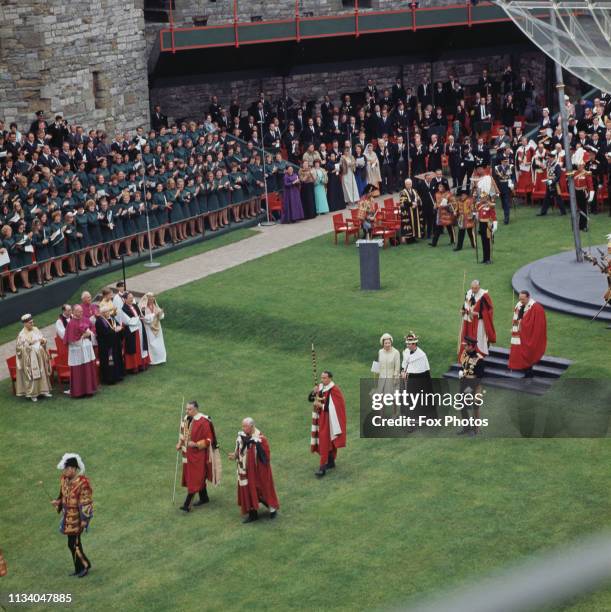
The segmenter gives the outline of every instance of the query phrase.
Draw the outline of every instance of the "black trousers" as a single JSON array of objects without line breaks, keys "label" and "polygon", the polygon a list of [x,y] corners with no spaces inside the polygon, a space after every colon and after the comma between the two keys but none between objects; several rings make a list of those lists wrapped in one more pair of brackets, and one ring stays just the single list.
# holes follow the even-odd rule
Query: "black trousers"
[{"label": "black trousers", "polygon": [[504,220],[508,222],[510,217],[511,201],[511,192],[508,188],[506,189],[500,189],[500,197],[504,214]]},{"label": "black trousers", "polygon": [[458,232],[457,242],[456,246],[456,250],[462,250],[465,236],[467,233],[472,248],[475,248],[475,237],[474,228],[468,228],[466,229],[459,229]]},{"label": "black trousers", "polygon": [[435,225],[436,213],[434,207],[431,205],[423,204],[423,218],[425,227],[426,237],[428,240],[432,236]]},{"label": "black trousers", "polygon": [[483,258],[483,262],[491,261],[491,244],[492,238],[488,236],[488,223],[480,223],[479,228],[479,232],[482,244]]},{"label": "black trousers", "polygon": [[91,568],[91,564],[83,550],[81,542],[81,533],[76,535],[68,535],[68,546],[71,552],[75,570],[76,573],[80,573],[82,570]]},{"label": "black trousers", "polygon": [[392,193],[394,186],[394,177],[393,168],[391,164],[381,164],[381,177],[382,181],[381,183],[380,190],[382,194]]},{"label": "black trousers", "polygon": [[578,210],[579,224],[579,229],[582,231],[587,230],[588,226],[588,192],[580,190],[576,190],[576,197]]},{"label": "black trousers", "polygon": [[467,180],[466,188],[470,193],[471,187],[471,177],[473,173],[474,169],[474,163],[465,163],[460,166],[460,173],[458,179],[458,184],[462,186],[462,185],[466,176]]},{"label": "black trousers", "polygon": [[444,227],[446,227],[448,234],[450,238],[450,244],[454,244],[455,240],[455,236],[454,227],[450,225],[448,226],[435,225],[434,228],[432,242],[432,246],[436,246],[438,242],[440,236],[443,231]]},{"label": "black trousers", "polygon": [[394,171],[394,176],[396,180],[396,188],[399,190],[403,189],[405,181],[407,177],[407,163],[404,161],[399,161],[396,165]]},{"label": "black trousers", "polygon": [[556,203],[560,210],[561,214],[566,214],[565,205],[560,196],[556,190],[556,186],[553,186],[551,190],[548,186],[541,210],[540,214],[543,215],[547,214],[549,207]]}]

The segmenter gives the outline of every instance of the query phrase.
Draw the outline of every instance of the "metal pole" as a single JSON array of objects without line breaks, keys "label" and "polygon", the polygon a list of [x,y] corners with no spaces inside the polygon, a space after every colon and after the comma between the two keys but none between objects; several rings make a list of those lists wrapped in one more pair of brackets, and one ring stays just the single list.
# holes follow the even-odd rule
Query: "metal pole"
[{"label": "metal pole", "polygon": [[263,120],[261,120],[257,123],[259,123],[261,127],[260,134],[261,132],[261,144],[262,156],[264,180],[264,188],[266,207],[266,220],[260,223],[261,226],[272,226],[276,224],[272,221],[271,222],[270,216],[268,194],[267,182],[266,173],[265,156],[263,128]]},{"label": "metal pole", "polygon": [[[578,212],[576,200],[576,195],[573,177],[573,170],[570,149],[570,144],[568,126],[568,113],[564,99],[565,93],[565,89],[562,72],[562,66],[554,59],[556,82],[556,86],[558,93],[559,110],[561,118],[561,124],[563,136],[563,145],[565,153],[565,163],[570,205],[572,225],[576,256],[577,262],[583,263],[583,257],[581,245],[581,239],[578,220]],[[552,28],[556,28],[556,15],[553,7],[550,11]],[[558,53],[555,53],[555,57],[558,57]]]},{"label": "metal pole", "polygon": [[152,268],[159,267],[160,263],[153,260],[151,241],[151,235],[147,202],[146,199],[146,175],[144,175],[142,179],[142,194],[144,203],[147,232],[148,247],[149,253],[149,262],[145,263],[143,267]]}]

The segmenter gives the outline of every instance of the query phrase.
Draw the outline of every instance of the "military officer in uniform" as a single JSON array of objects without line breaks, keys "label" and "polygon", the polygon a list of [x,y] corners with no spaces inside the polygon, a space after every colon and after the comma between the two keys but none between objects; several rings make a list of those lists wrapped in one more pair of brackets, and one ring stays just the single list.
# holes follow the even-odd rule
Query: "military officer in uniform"
[{"label": "military officer in uniform", "polygon": [[594,186],[591,172],[587,171],[583,159],[583,154],[578,156],[580,149],[573,155],[573,161],[578,168],[573,177],[576,195],[577,204],[579,212],[579,230],[588,232],[588,223],[589,219],[588,212],[588,204],[593,202],[595,194]]},{"label": "military officer in uniform", "polygon": [[512,192],[514,183],[514,166],[509,161],[508,157],[503,157],[502,161],[494,167],[494,171],[496,182],[499,188],[500,196],[504,214],[504,224],[509,224]]},{"label": "military officer in uniform", "polygon": [[[477,350],[477,340],[469,336],[465,336],[464,340],[465,344],[465,349],[462,354],[460,360],[461,370],[459,371],[460,387],[460,392],[464,394],[474,394],[481,391],[481,380],[484,374],[484,358]],[[461,411],[461,418],[469,419],[469,410],[473,411],[473,419],[479,419],[479,407],[474,405],[468,408],[464,407]],[[464,435],[475,436],[477,433],[477,426],[465,426],[457,435]]]},{"label": "military officer in uniform", "polygon": [[495,207],[495,203],[488,193],[483,191],[477,205],[477,217],[479,224],[479,232],[482,244],[483,259],[481,263],[488,264],[492,264],[492,253],[493,235],[497,228],[497,220]]},{"label": "military officer in uniform", "polygon": [[473,197],[470,197],[466,191],[459,188],[457,191],[456,208],[458,233],[456,246],[453,251],[458,251],[462,250],[465,236],[467,233],[472,248],[476,248],[475,223],[477,212]]}]

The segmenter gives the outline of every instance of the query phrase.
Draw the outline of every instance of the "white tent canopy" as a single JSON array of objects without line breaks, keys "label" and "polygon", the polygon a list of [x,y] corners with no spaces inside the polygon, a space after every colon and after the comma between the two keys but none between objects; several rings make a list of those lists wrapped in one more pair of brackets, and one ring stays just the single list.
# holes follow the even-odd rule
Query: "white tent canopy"
[{"label": "white tent canopy", "polygon": [[510,0],[496,0],[496,4],[501,6],[526,36],[544,52],[572,74],[603,91],[611,91],[611,1],[592,1]]}]

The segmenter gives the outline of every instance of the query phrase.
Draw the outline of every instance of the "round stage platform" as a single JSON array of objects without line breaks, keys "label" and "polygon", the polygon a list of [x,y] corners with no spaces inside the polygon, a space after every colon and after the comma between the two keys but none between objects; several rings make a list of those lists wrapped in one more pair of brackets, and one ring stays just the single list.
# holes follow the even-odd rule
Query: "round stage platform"
[{"label": "round stage platform", "polygon": [[[532,262],[518,270],[512,278],[512,286],[516,292],[526,288],[534,299],[542,304],[545,308],[590,319],[594,317],[603,304],[603,295],[607,288],[606,276],[596,267],[589,262],[579,263],[575,260],[575,251],[567,251]],[[611,305],[607,305],[596,320],[611,322]],[[607,244],[592,248],[592,255],[598,254],[597,247],[607,254]]]}]

